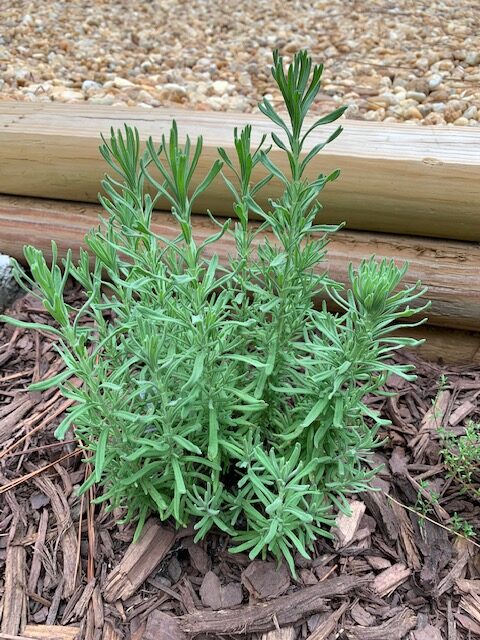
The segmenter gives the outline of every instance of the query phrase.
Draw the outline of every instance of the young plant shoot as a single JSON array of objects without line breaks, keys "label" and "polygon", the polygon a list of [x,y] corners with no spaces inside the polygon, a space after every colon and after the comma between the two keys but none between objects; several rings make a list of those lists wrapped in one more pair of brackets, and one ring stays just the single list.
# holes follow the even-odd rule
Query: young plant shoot
[{"label": "young plant shoot", "polygon": [[[369,461],[382,420],[364,401],[366,394],[380,393],[391,373],[413,380],[410,366],[391,363],[394,350],[417,343],[412,339],[393,336],[417,310],[409,306],[426,292],[419,284],[401,288],[406,268],[384,261],[366,260],[356,269],[350,268],[348,290],[324,274],[328,237],[339,228],[318,224],[320,191],[340,173],[318,174],[318,153],[341,133],[342,127],[331,128],[321,143],[317,131],[341,117],[344,107],[315,120],[307,118],[320,87],[322,69],[302,50],[287,67],[276,51],[271,72],[284,100],[283,112],[264,99],[259,108],[272,123],[271,148],[264,138],[254,145],[251,127],[235,132],[233,152],[219,148],[219,158],[200,182],[195,175],[202,152],[202,138],[180,144],[176,123],[157,146],[151,138],[142,153],[138,131],[127,126],[102,142],[101,153],[112,170],[102,183],[104,194],[99,197],[107,215],[88,234],[76,265],[69,252],[60,267],[54,242],[51,267],[40,251],[28,245],[24,251],[29,273],[16,264],[16,278],[25,289],[36,294],[55,321],[55,327],[1,318],[18,326],[54,332],[66,368],[60,375],[30,387],[34,390],[55,386],[74,402],[55,434],[60,440],[73,429],[93,470],[80,491],[99,483],[97,501],[124,510],[125,521],[135,521],[137,538],[149,513],[182,527],[193,521],[200,540],[213,526],[231,535],[233,551],[285,559],[293,572],[295,552],[307,557],[317,537],[328,535],[338,509],[348,513],[347,495],[367,489],[375,471]],[[214,180],[223,179],[232,196],[235,223],[215,221],[218,231],[199,242],[192,224],[192,205]],[[158,198],[168,203],[179,230],[175,239],[159,236],[152,228],[152,211]],[[79,284],[85,297],[80,309],[68,305],[63,294],[69,277]],[[213,247],[226,234],[232,234],[235,254],[222,264]],[[282,195],[264,207],[256,196],[271,180],[281,184]],[[313,304],[319,295],[334,302],[338,313]]]}]

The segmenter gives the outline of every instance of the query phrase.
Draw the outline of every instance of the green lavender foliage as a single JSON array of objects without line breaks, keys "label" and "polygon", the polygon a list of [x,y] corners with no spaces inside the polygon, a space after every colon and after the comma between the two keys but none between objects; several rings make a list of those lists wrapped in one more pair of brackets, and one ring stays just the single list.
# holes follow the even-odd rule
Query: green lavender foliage
[{"label": "green lavender foliage", "polygon": [[[35,292],[58,325],[54,328],[2,318],[20,326],[52,331],[58,338],[58,349],[66,364],[65,373],[31,388],[59,387],[64,396],[75,401],[55,435],[61,439],[73,428],[94,468],[81,492],[98,482],[104,492],[95,501],[125,509],[125,521],[137,521],[137,537],[151,511],[182,526],[194,519],[199,540],[214,526],[232,536],[235,551],[248,551],[251,558],[272,553],[279,561],[283,556],[294,571],[294,553],[306,556],[318,536],[328,536],[337,508],[348,512],[347,495],[365,489],[375,472],[368,458],[377,443],[377,431],[384,422],[364,401],[366,394],[379,393],[392,372],[412,380],[411,367],[391,363],[392,351],[418,343],[394,335],[416,311],[409,306],[426,291],[419,285],[400,287],[406,267],[399,268],[392,262],[368,260],[349,272],[349,290],[327,277],[322,268],[329,236],[339,227],[317,224],[320,192],[340,174],[315,174],[317,153],[341,133],[342,127],[334,128],[322,143],[310,143],[314,130],[338,120],[344,108],[306,124],[306,118],[320,88],[321,70],[304,51],[296,54],[288,69],[275,51],[272,75],[284,99],[285,117],[265,98],[259,108],[276,128],[271,141],[288,159],[282,166],[273,159],[264,139],[253,146],[251,126],[235,132],[233,156],[224,149],[200,183],[194,179],[202,150],[202,138],[180,144],[176,123],[157,148],[151,139],[142,153],[137,130],[113,131],[100,150],[112,173],[102,183],[104,194],[100,198],[107,215],[86,237],[86,248],[75,265],[69,251],[61,269],[53,242],[53,266],[48,266],[41,252],[31,246],[24,249],[31,276],[17,265],[16,277],[26,289]],[[195,237],[191,216],[193,203],[220,174],[231,193],[236,221],[216,222],[217,232],[200,241]],[[152,232],[152,211],[158,197],[168,201],[179,232],[173,240]],[[66,304],[63,293],[69,276],[83,287],[86,299],[79,311]],[[237,250],[223,266],[211,246],[229,233]],[[271,179],[282,185],[282,195],[264,207],[257,202],[257,194]],[[319,293],[331,298],[341,311],[335,313],[313,305]],[[262,220],[258,227],[249,224],[253,213]],[[145,190],[146,182],[157,192],[153,199]],[[72,376],[81,381],[81,387],[70,382]]]}]

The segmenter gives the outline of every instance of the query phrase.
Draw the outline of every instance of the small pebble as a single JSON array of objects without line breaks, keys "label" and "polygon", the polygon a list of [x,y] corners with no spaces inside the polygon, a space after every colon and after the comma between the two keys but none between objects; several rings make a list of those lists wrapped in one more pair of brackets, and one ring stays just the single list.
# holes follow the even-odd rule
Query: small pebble
[{"label": "small pebble", "polygon": [[140,90],[137,96],[137,100],[147,105],[152,107],[156,107],[160,106],[161,102],[158,100],[148,92],[145,90]]},{"label": "small pebble", "polygon": [[405,119],[409,119],[420,120],[424,119],[422,114],[417,107],[411,106],[413,107],[409,107],[405,113]]},{"label": "small pebble", "polygon": [[423,122],[427,125],[440,125],[445,124],[445,120],[442,114],[434,112],[432,112],[426,116]]},{"label": "small pebble", "polygon": [[439,74],[435,74],[430,77],[430,78],[428,82],[429,87],[432,91],[433,90],[437,89],[443,81],[443,76]]},{"label": "small pebble", "polygon": [[96,95],[92,96],[89,98],[89,102],[93,104],[104,105],[111,105],[114,103],[115,99],[112,95]]},{"label": "small pebble", "polygon": [[444,110],[443,114],[446,122],[449,123],[453,123],[461,117],[462,117],[462,112],[460,109],[456,109],[452,107],[447,105]]},{"label": "small pebble", "polygon": [[116,88],[121,89],[127,89],[131,87],[136,86],[132,82],[126,79],[120,77],[116,77],[113,81],[113,84]]},{"label": "small pebble", "polygon": [[179,102],[183,101],[187,94],[185,87],[175,83],[167,83],[164,85],[158,85],[155,87],[159,92],[160,97],[165,100],[170,100],[174,102]]},{"label": "small pebble", "polygon": [[52,88],[51,94],[52,100],[57,100],[62,102],[79,101],[84,101],[84,96],[83,92],[62,86],[57,86]]},{"label": "small pebble", "polygon": [[463,114],[464,117],[470,120],[471,119],[476,119],[478,114],[478,108],[474,105],[472,105],[465,110]]},{"label": "small pebble", "polygon": [[473,66],[475,66],[480,65],[480,50],[469,52],[468,52],[465,57],[465,61],[468,65]]},{"label": "small pebble", "polygon": [[378,96],[375,100],[378,103],[386,105],[395,105],[399,103],[400,99],[396,94],[388,92],[387,92]]},{"label": "small pebble", "polygon": [[426,98],[427,97],[425,93],[418,91],[409,91],[405,94],[407,99],[412,99],[419,103],[423,102]]},{"label": "small pebble", "polygon": [[230,93],[236,89],[235,85],[223,80],[218,80],[213,83],[212,88],[215,94],[219,96],[223,96],[225,94]]},{"label": "small pebble", "polygon": [[91,91],[89,90],[94,90],[102,88],[102,86],[100,83],[90,80],[85,80],[82,84],[82,90],[86,92]]}]

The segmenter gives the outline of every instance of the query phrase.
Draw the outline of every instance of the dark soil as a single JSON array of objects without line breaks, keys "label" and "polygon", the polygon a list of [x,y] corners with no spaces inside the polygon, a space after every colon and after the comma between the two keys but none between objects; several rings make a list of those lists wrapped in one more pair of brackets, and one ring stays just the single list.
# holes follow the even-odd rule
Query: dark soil
[{"label": "dark soil", "polygon": [[[461,435],[468,420],[480,421],[480,367],[450,367],[409,357],[417,366],[418,379],[413,385],[393,376],[387,386],[397,394],[392,398],[373,397],[368,401],[392,421],[383,447],[377,451],[374,462],[385,464],[374,485],[380,490],[352,497],[352,518],[339,517],[335,541],[318,541],[310,562],[298,557],[296,579],[282,566],[277,571],[273,562],[250,561],[247,556],[228,554],[229,540],[214,533],[195,545],[191,529],[176,532],[151,517],[138,544],[132,545],[133,527],[119,524],[122,513],[109,514],[88,502],[92,495],[78,498],[75,490],[89,472],[75,441],[57,442],[53,433],[69,403],[55,391],[28,393],[27,384],[62,370],[51,336],[3,326],[0,330],[0,574],[1,615],[0,638],[109,639],[124,638],[134,640],[236,637],[267,640],[349,640],[463,640],[480,637],[480,558],[478,537],[469,541],[450,532],[449,518],[456,512],[478,532],[480,528],[480,505],[470,500],[446,474],[440,454],[439,426]],[[11,312],[21,319],[48,321],[38,302],[28,296],[16,302]],[[428,502],[432,491],[440,496],[435,504]],[[425,520],[411,510],[425,512],[430,519]]]}]

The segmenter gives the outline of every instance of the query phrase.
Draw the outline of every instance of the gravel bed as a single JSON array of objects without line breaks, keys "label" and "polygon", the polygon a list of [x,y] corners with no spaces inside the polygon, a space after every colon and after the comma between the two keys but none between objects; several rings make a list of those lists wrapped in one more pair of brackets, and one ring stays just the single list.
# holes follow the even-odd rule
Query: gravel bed
[{"label": "gravel bed", "polygon": [[278,48],[287,57],[306,46],[318,62],[325,63],[323,91],[317,109],[324,112],[339,104],[348,104],[347,117],[377,121],[477,126],[480,122],[480,6],[476,0],[395,0],[316,0],[81,0],[29,2],[9,0],[3,3],[0,30],[0,100],[47,101],[152,107],[177,106],[199,110],[254,111],[261,96],[268,95],[277,100],[269,73],[272,48]]}]

